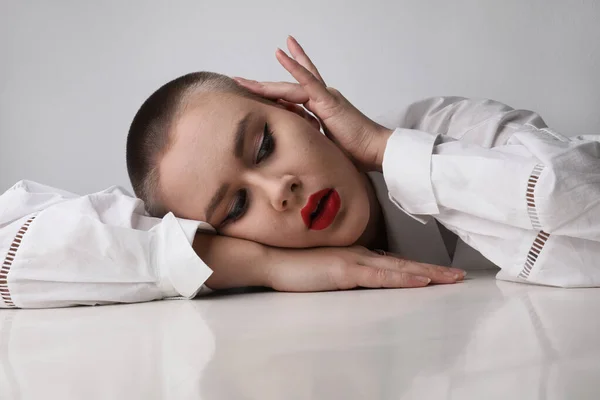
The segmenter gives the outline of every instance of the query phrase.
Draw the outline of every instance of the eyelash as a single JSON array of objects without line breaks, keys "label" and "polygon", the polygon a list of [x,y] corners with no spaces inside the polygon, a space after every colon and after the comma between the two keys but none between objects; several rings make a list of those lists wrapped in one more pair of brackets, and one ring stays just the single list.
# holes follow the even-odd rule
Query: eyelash
[{"label": "eyelash", "polygon": [[[236,221],[243,216],[248,207],[248,194],[246,190],[242,188],[236,195],[233,207],[225,219],[223,224]],[[272,131],[270,129],[267,123],[265,123],[261,144],[257,153],[255,163],[257,165],[261,163],[273,153],[275,144]]]}]

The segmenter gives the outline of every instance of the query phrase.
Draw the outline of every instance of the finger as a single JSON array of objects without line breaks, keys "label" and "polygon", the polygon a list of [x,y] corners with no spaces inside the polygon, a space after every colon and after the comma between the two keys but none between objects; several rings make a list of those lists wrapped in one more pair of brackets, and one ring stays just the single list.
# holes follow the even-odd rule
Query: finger
[{"label": "finger", "polygon": [[361,265],[355,265],[344,269],[344,275],[338,280],[337,285],[339,289],[348,289],[357,287],[376,288],[405,288],[422,287],[426,286],[431,282],[431,278],[411,274],[401,271],[383,268],[372,267]]},{"label": "finger", "polygon": [[278,98],[277,103],[281,105],[286,109],[297,114],[310,123],[315,129],[320,130],[321,126],[318,120],[303,107],[297,104],[292,103]]},{"label": "finger", "polygon": [[238,77],[232,77],[238,84],[258,95],[273,100],[282,99],[292,103],[303,104],[309,100],[309,96],[304,88],[299,83],[279,82],[259,82]]},{"label": "finger", "polygon": [[[421,263],[421,264],[444,271],[448,271],[456,273],[461,274],[464,276],[466,276],[468,272],[463,269],[451,267],[442,266],[431,264],[425,263]],[[385,252],[385,255],[394,257],[400,259],[404,259],[400,254],[391,252]]]},{"label": "finger", "polygon": [[411,261],[405,261],[404,265],[401,270],[408,273],[426,276],[432,279],[432,282],[439,284],[449,284],[458,282],[464,280],[464,275],[451,271],[444,267],[428,265]]},{"label": "finger", "polygon": [[406,266],[402,270],[407,273],[416,274],[429,277],[433,283],[440,284],[450,284],[462,281],[464,279],[464,275],[451,271],[446,268],[437,266],[426,266],[416,262],[408,261]]},{"label": "finger", "polygon": [[279,99],[275,101],[282,106],[287,110],[295,113],[301,116],[302,118],[307,119],[310,115],[306,109],[298,104],[292,103],[282,99]]},{"label": "finger", "polygon": [[361,260],[361,264],[370,265],[378,267],[402,271],[411,274],[429,277],[433,283],[443,284],[454,283],[463,280],[466,273],[462,270],[413,261],[402,258],[387,255],[385,256],[376,255],[366,260]]},{"label": "finger", "polygon": [[336,100],[323,83],[309,71],[295,60],[287,55],[282,49],[277,49],[276,56],[281,65],[288,71],[305,90],[311,100],[327,105],[330,104],[335,104]]},{"label": "finger", "polygon": [[324,80],[316,67],[306,53],[302,47],[293,36],[288,36],[287,43],[288,49],[293,58],[296,60],[326,86]]},{"label": "finger", "polygon": [[396,264],[400,264],[402,270],[414,274],[422,274],[429,277],[437,283],[452,283],[463,280],[466,273],[461,273],[446,267],[422,263],[406,260],[396,260]]},{"label": "finger", "polygon": [[419,265],[430,270],[445,273],[458,274],[463,278],[467,275],[467,271],[457,268],[436,265],[432,264],[424,263],[408,260],[403,257],[399,254],[390,252],[384,252],[380,250],[373,251],[379,255],[390,257],[394,259],[392,263],[397,267],[402,267],[411,263],[414,265]]}]

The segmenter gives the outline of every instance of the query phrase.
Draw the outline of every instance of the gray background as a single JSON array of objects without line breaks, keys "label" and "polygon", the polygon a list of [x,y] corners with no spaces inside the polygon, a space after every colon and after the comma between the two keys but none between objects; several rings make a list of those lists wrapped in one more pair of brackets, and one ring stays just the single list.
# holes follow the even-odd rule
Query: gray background
[{"label": "gray background", "polygon": [[275,62],[274,49],[285,46],[286,34],[294,34],[306,48],[330,85],[338,88],[363,111],[374,117],[399,108],[412,101],[431,95],[457,95],[494,98],[516,107],[538,110],[552,127],[569,135],[600,131],[600,2],[593,0],[478,0],[266,1],[117,1],[36,1],[0,0],[0,192],[21,179],[30,179],[80,193],[96,191],[115,184],[130,188],[125,168],[124,147],[128,126],[139,105],[154,89],[171,78],[193,70],[207,70],[259,79],[288,80],[288,74]]}]

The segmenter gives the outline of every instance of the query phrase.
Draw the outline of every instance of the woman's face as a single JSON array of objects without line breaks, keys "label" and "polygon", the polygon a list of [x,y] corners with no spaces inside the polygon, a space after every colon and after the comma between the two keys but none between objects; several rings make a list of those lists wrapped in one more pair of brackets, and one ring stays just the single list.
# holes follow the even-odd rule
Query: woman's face
[{"label": "woman's face", "polygon": [[174,124],[171,134],[171,145],[160,161],[159,172],[161,194],[165,207],[179,217],[209,222],[221,234],[279,247],[345,246],[355,243],[364,231],[369,220],[369,201],[366,176],[360,173],[342,151],[306,120],[294,113],[279,107],[236,95],[219,93],[203,93],[195,96],[189,101]]}]

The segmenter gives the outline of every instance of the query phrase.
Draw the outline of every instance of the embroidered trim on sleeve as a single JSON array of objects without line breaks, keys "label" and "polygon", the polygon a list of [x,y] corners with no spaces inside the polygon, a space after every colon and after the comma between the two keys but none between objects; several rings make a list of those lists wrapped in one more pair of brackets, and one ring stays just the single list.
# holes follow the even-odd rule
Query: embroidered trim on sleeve
[{"label": "embroidered trim on sleeve", "polygon": [[535,204],[535,198],[534,193],[535,187],[542,172],[544,168],[544,164],[537,164],[534,168],[529,178],[527,186],[526,195],[527,208],[531,223],[533,228],[537,230],[543,229],[539,220]]},{"label": "embroidered trim on sleeve", "polygon": [[533,228],[539,231],[530,248],[527,254],[526,260],[522,270],[518,276],[523,279],[527,279],[537,259],[548,239],[550,235],[542,230],[542,228],[537,211],[535,201],[535,188],[544,168],[544,164],[537,164],[532,171],[527,184],[526,195],[527,208],[531,223]]},{"label": "embroidered trim on sleeve", "polygon": [[527,279],[538,257],[547,241],[550,236],[551,235],[543,231],[540,231],[534,240],[527,255],[526,261],[524,266],[518,277],[523,279]]},{"label": "embroidered trim on sleeve", "polygon": [[15,236],[2,265],[0,269],[0,296],[5,304],[10,308],[16,308],[15,304],[13,303],[10,291],[8,285],[8,275],[15,258],[18,250],[23,239],[24,234],[26,233],[31,223],[35,218],[37,216],[31,216],[22,226]]}]

